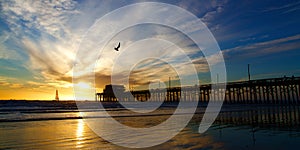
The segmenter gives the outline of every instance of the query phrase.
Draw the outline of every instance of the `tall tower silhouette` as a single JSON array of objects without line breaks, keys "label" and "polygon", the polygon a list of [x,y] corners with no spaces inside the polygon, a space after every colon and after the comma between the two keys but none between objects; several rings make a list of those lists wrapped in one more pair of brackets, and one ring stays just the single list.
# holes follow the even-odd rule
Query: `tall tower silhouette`
[{"label": "tall tower silhouette", "polygon": [[56,94],[55,99],[57,101],[59,101],[58,90],[56,90]]}]

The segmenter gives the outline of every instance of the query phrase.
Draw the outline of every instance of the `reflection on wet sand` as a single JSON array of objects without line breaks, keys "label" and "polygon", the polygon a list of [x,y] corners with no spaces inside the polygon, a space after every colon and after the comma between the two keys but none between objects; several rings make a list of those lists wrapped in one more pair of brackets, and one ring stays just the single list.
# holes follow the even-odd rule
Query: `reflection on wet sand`
[{"label": "reflection on wet sand", "polygon": [[[300,133],[300,107],[288,105],[284,106],[266,106],[262,105],[252,106],[245,105],[243,106],[239,106],[239,109],[234,111],[229,109],[224,111],[220,113],[214,124],[208,132],[223,141],[226,149],[239,148],[242,146],[245,146],[242,148],[261,149],[283,149],[299,147]],[[234,135],[239,139],[228,140],[228,137]],[[238,142],[238,144],[231,143],[234,141]]]},{"label": "reflection on wet sand", "polygon": [[168,149],[172,148],[183,149],[221,149],[223,146],[224,148],[224,143],[220,141],[215,141],[213,136],[209,134],[205,134],[201,135],[199,133],[193,132],[189,129],[185,129],[176,136],[170,140],[168,142],[152,148],[150,149]]},{"label": "reflection on wet sand", "polygon": [[76,148],[81,148],[82,146],[83,143],[84,145],[84,135],[85,125],[83,120],[82,119],[78,119],[76,134]]},{"label": "reflection on wet sand", "polygon": [[242,109],[234,111],[225,111],[219,114],[219,115],[215,123],[222,124],[239,126],[242,125],[248,125],[255,128],[261,128],[270,129],[270,128],[278,130],[295,130],[300,131],[300,107],[298,106],[293,106],[287,105],[289,106],[276,106],[268,107],[266,106],[248,107],[248,109],[246,105],[244,109]]},{"label": "reflection on wet sand", "polygon": [[[235,107],[231,106],[225,106],[212,127],[208,131],[203,134],[198,133],[199,124],[203,114],[197,113],[187,127],[183,129],[180,133],[167,142],[147,149],[237,149],[280,149],[295,148],[300,146],[300,107],[296,106],[276,106],[268,107],[260,105],[254,106],[240,105]],[[0,149],[113,149],[122,150],[127,148],[117,146],[101,138],[92,131],[82,119],[68,119],[64,120],[49,120],[17,122],[0,122]],[[163,116],[123,117],[115,119],[126,125],[134,125],[135,127],[152,126],[156,125],[161,121],[166,119],[168,115]],[[162,134],[166,134],[168,130],[159,132]],[[143,136],[135,137],[143,140]],[[120,134],[119,137],[127,137]],[[100,120],[105,118],[96,118]],[[109,131],[109,127],[105,127]]]}]

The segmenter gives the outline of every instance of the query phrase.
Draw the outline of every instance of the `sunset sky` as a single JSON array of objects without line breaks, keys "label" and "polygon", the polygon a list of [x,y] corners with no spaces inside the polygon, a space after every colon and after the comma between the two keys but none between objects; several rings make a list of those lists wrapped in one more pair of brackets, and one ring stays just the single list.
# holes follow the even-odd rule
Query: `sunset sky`
[{"label": "sunset sky", "polygon": [[[77,50],[85,33],[98,19],[106,14],[123,6],[139,2],[140,1],[97,1],[91,0],[85,1],[59,0],[55,1],[13,0],[1,0],[0,7],[0,100],[8,99],[47,100],[54,100],[56,88],[62,100],[69,100],[74,99],[73,95],[72,70]],[[300,1],[262,1],[258,0],[248,1],[232,1],[228,0],[216,1],[182,0],[160,1],[161,2],[178,6],[189,11],[202,20],[211,31],[218,43],[224,57],[228,81],[239,81],[247,79],[247,64],[251,64],[252,79],[268,78],[300,75],[300,65],[299,61],[300,53]],[[113,59],[116,55],[112,49],[120,40],[122,44],[121,48],[129,45],[135,41],[144,37],[163,37],[167,40],[178,39],[183,42],[177,44],[192,54],[197,51],[189,40],[169,28],[147,25],[130,28],[121,33],[108,43],[95,69],[96,75],[96,91],[101,92],[105,85],[110,82],[110,67],[114,64]],[[171,72],[175,72],[163,62],[150,60],[136,66],[132,76],[134,84],[143,84],[151,80],[159,79],[166,82]],[[197,69],[200,82],[209,83],[209,69],[203,55],[197,53],[192,59]],[[127,17],[130,21],[149,12],[139,9],[131,11]],[[74,86],[90,87],[89,83],[79,82]],[[151,54],[150,48],[143,51]],[[152,64],[145,67],[145,64]]]}]

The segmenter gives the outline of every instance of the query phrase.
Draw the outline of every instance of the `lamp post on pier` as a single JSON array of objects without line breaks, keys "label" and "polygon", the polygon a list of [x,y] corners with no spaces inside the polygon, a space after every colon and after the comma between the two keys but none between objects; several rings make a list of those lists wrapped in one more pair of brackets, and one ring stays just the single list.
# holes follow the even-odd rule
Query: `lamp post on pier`
[{"label": "lamp post on pier", "polygon": [[248,81],[252,80],[251,79],[250,74],[250,64],[248,64]]}]

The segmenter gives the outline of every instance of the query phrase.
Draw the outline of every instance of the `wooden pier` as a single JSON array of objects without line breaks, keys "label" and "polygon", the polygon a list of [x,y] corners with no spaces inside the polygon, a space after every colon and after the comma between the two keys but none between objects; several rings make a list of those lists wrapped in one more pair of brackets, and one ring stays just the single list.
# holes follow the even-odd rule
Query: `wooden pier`
[{"label": "wooden pier", "polygon": [[[102,93],[96,93],[96,101],[107,102],[111,102],[120,100],[125,101],[146,101],[148,100],[155,101],[176,102],[180,100],[183,101],[193,101],[197,100],[203,103],[207,103],[210,99],[218,101],[222,99],[222,95],[224,95],[224,103],[233,104],[296,104],[300,104],[300,77],[285,77],[281,78],[276,78],[255,80],[236,82],[222,83],[216,85],[217,88],[212,89],[212,84],[190,86],[182,87],[174,87],[166,89],[155,89],[136,91],[130,91],[124,92],[122,99],[117,99],[114,95],[110,94]],[[128,95],[131,93],[135,99],[130,99]],[[219,88],[217,87],[227,87],[225,88]]]}]

